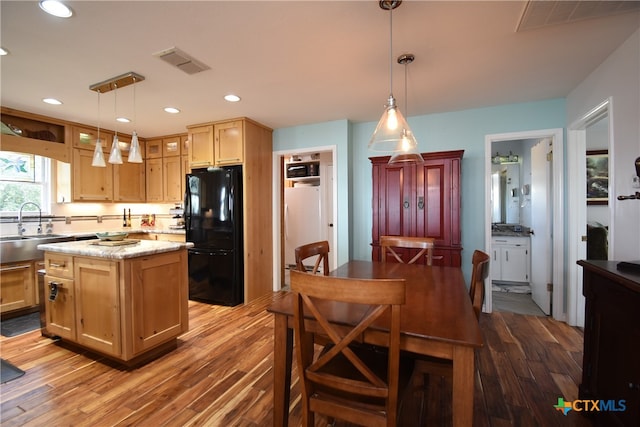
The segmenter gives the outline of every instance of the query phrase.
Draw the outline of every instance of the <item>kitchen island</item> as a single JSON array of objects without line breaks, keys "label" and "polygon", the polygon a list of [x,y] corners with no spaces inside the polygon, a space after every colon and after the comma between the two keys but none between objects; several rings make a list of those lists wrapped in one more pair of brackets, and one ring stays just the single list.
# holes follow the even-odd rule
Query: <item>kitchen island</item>
[{"label": "kitchen island", "polygon": [[177,344],[177,337],[188,330],[188,308],[187,243],[145,240],[129,240],[122,242],[102,242],[98,240],[80,241],[39,245],[38,249],[45,251],[45,298],[46,328],[48,332],[77,347],[92,350],[128,366],[138,365],[175,348]]}]

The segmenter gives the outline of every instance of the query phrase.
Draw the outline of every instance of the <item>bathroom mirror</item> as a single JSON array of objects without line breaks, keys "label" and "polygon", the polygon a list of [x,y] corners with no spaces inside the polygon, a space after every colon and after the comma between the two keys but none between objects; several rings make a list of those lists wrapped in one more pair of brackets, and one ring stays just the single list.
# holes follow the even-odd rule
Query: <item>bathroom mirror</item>
[{"label": "bathroom mirror", "polygon": [[520,224],[520,165],[517,163],[510,163],[506,164],[492,164],[492,189],[491,193],[492,197],[492,222],[497,223]]}]

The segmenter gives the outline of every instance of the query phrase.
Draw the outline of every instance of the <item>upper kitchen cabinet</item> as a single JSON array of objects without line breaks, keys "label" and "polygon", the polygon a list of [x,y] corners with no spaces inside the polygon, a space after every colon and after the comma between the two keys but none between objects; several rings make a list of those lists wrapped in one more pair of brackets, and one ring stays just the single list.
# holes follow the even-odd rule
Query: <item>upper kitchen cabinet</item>
[{"label": "upper kitchen cabinet", "polygon": [[96,167],[92,166],[93,154],[93,150],[73,149],[73,176],[72,182],[73,194],[73,200],[79,202],[111,202],[113,199],[113,164],[106,162],[106,167]]},{"label": "upper kitchen cabinet", "polygon": [[202,126],[188,127],[188,138],[189,142],[188,151],[188,157],[190,168],[193,169],[206,167],[214,165],[214,125],[200,125]]},{"label": "upper kitchen cabinet", "polygon": [[234,164],[241,164],[244,160],[244,140],[243,138],[244,120],[235,120],[229,122],[214,124],[214,156],[215,164],[219,166]]},{"label": "upper kitchen cabinet", "polygon": [[145,161],[146,165],[146,200],[149,202],[180,202],[183,200],[185,175],[189,172],[184,164],[183,151],[187,145],[187,135],[175,135],[147,140],[146,145],[147,149],[146,151],[147,157]]},{"label": "upper kitchen cabinet", "polygon": [[167,157],[180,156],[181,154],[181,136],[177,134],[177,136],[165,138],[162,139],[162,153],[163,157]]},{"label": "upper kitchen cabinet", "polygon": [[69,163],[71,159],[70,149],[71,143],[71,127],[64,122],[51,118],[2,107],[1,116],[2,150],[6,151],[23,152],[42,156]]},{"label": "upper kitchen cabinet", "polygon": [[146,149],[145,154],[146,152],[145,159],[162,158],[163,156],[163,138],[155,138],[153,139],[148,139],[146,142]]},{"label": "upper kitchen cabinet", "polygon": [[[131,137],[119,135],[119,145],[122,153],[123,163],[113,165],[113,202],[145,202],[145,167],[144,163],[131,163],[127,161],[130,149],[131,141]],[[141,151],[144,151],[144,143],[140,140]]]}]

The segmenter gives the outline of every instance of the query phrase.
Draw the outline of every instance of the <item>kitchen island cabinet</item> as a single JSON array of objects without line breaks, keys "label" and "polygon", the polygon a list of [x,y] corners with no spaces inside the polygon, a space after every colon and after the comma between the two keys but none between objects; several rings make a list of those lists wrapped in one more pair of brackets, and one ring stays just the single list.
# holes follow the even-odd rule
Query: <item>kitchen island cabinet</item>
[{"label": "kitchen island cabinet", "polygon": [[47,297],[45,302],[46,326],[48,332],[80,347],[92,350],[129,366],[145,362],[156,355],[171,349],[177,345],[177,337],[188,330],[188,296],[186,244],[172,242],[145,240],[122,246],[98,246],[95,240],[39,245],[45,252],[45,282]]}]

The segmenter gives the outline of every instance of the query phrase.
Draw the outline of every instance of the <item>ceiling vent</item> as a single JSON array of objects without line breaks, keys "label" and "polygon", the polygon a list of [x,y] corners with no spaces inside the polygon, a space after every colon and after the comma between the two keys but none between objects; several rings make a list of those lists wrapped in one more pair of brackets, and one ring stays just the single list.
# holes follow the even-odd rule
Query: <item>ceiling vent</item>
[{"label": "ceiling vent", "polygon": [[617,14],[640,11],[640,1],[593,0],[583,1],[562,1],[549,0],[545,1],[528,1],[524,10],[516,31],[525,31],[558,24],[564,24],[588,19],[604,17]]},{"label": "ceiling vent", "polygon": [[190,56],[176,47],[173,47],[156,53],[153,55],[178,68],[188,74],[193,74],[210,69],[210,67]]}]

